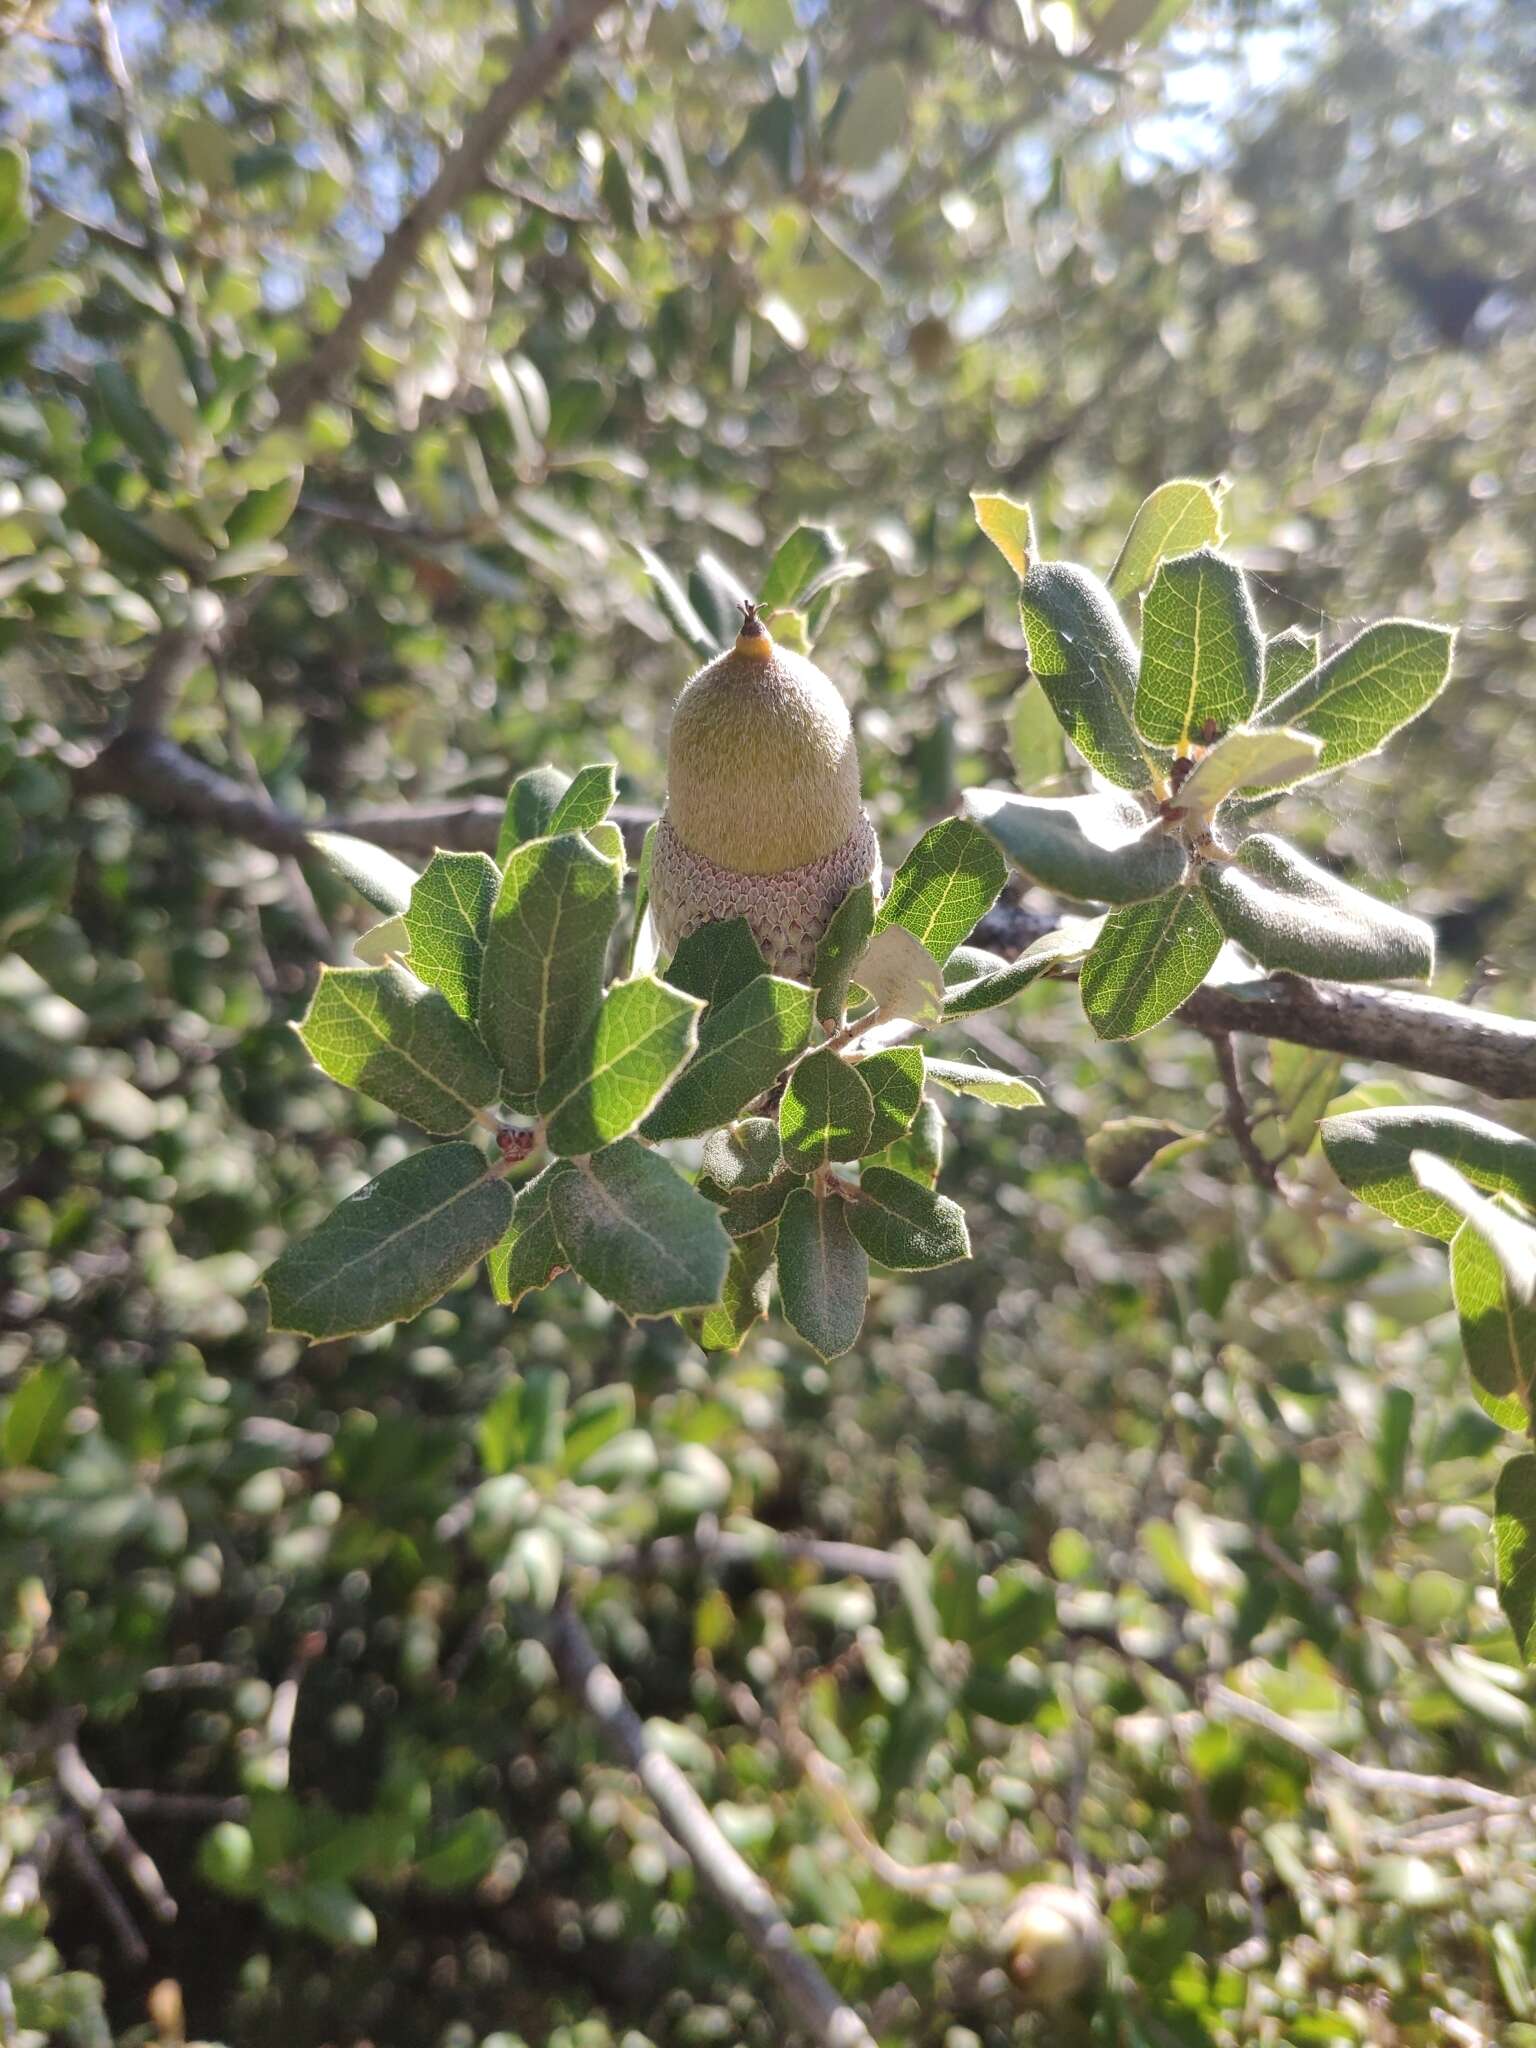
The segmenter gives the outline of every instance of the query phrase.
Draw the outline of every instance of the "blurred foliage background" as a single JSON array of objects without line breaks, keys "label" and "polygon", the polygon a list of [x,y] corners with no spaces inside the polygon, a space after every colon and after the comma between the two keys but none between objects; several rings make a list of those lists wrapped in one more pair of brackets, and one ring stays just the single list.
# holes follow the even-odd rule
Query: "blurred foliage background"
[{"label": "blurred foliage background", "polygon": [[[509,1317],[476,1281],[406,1328],[308,1350],[264,1335],[253,1284],[279,1247],[401,1150],[390,1119],[317,1076],[287,1026],[365,913],[320,866],[185,815],[150,778],[102,777],[105,744],[150,725],[199,764],[307,819],[500,795],[518,768],[612,755],[629,804],[659,802],[667,708],[688,669],[636,550],[753,579],[798,519],[828,520],[868,571],[843,585],[817,654],[849,693],[888,858],[975,782],[1004,778],[1022,655],[1011,586],[970,517],[973,486],[1030,497],[1047,547],[1106,570],[1139,497],[1168,475],[1229,476],[1228,525],[1276,631],[1414,611],[1461,627],[1456,682],[1384,759],[1285,804],[1304,845],[1437,920],[1444,992],[1530,1007],[1536,529],[1536,14],[1495,0],[1212,0],[1196,5],[689,0],[611,8],[527,106],[327,390],[302,389],[313,346],[473,108],[540,37],[541,9],[434,0],[7,2],[0,63],[10,153],[0,171],[0,1718],[0,2039],[659,2046],[778,2039],[772,1985],[556,1685],[540,1619],[563,1569],[630,1694],[842,1989],[892,2042],[1536,2043],[1533,1697],[1488,1584],[1487,1511],[1499,1437],[1466,1388],[1441,1254],[1352,1213],[1309,1140],[1328,1100],[1456,1099],[1454,1090],[1282,1048],[1254,1049],[1250,1082],[1287,1199],[1244,1181],[1206,1043],[1172,1028],[1127,1048],[1093,1046],[1072,991],[1044,983],[980,1026],[982,1050],[1041,1077],[1052,1109],[1024,1122],[948,1102],[949,1185],[972,1219],[971,1265],[883,1283],[857,1351],[826,1369],[767,1324],[735,1360],[707,1362],[674,1325],[626,1326],[568,1278]],[[1099,1891],[1118,1945],[1107,1989],[1042,2018],[1001,1989],[987,1942],[1018,1883],[1073,1874]],[[1224,1706],[1223,1683],[1359,1761],[1472,1778],[1509,1803],[1438,1806],[1333,1769]],[[892,1583],[717,1546],[726,1518],[905,1552]],[[1095,1177],[1091,1139],[1129,1115],[1210,1135],[1127,1190]],[[106,1786],[166,1887],[160,1906],[102,1835],[90,1785]],[[790,1720],[840,1772],[855,1826],[782,1735]]]}]

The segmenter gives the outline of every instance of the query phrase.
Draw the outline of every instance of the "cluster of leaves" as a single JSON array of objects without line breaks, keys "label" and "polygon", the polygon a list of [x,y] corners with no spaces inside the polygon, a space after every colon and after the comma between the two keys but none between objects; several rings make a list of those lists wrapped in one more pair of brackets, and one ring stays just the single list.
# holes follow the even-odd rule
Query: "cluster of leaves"
[{"label": "cluster of leaves", "polygon": [[[829,923],[808,984],[769,973],[743,917],[704,926],[688,938],[660,976],[632,970],[645,932],[647,853],[641,854],[623,976],[609,981],[626,866],[612,767],[599,764],[568,777],[546,766],[518,776],[507,799],[498,855],[438,851],[419,877],[392,856],[346,835],[316,835],[318,846],[386,917],[359,942],[366,965],[324,969],[299,1033],[318,1066],[446,1142],[402,1160],[358,1190],[314,1234],[289,1248],[265,1276],[274,1326],[323,1341],[419,1314],[486,1256],[497,1298],[512,1307],[568,1269],[629,1317],[682,1317],[705,1349],[734,1351],[765,1309],[775,1268],[785,1319],[825,1360],[851,1349],[863,1322],[871,1261],[895,1271],[931,1270],[969,1255],[963,1212],[936,1190],[944,1128],[929,1087],[1011,1108],[1039,1105],[1038,1090],[1013,1072],[868,1041],[881,1026],[933,1026],[1002,1005],[1057,961],[1052,941],[1014,965],[963,943],[1005,882],[1003,859],[978,827],[956,818],[929,830],[902,865],[882,903],[869,882],[852,892]],[[681,1140],[704,1146],[694,1181],[656,1148]],[[548,1153],[550,1161],[513,1189],[510,1168]],[[489,1153],[461,1136],[475,1128],[493,1142]]]},{"label": "cluster of leaves", "polygon": [[[1292,628],[1265,641],[1241,567],[1223,553],[1221,492],[1194,480],[1175,480],[1154,491],[1139,509],[1106,584],[1082,566],[1039,560],[1030,511],[997,494],[976,496],[977,519],[1020,578],[1020,612],[1031,669],[1054,717],[1101,785],[1088,795],[1051,799],[988,789],[967,793],[967,813],[984,825],[1025,875],[1069,897],[1113,906],[1083,935],[1082,1004],[1097,1034],[1109,1040],[1134,1036],[1162,1021],[1210,976],[1228,940],[1265,968],[1341,980],[1430,976],[1435,958],[1430,926],[1347,885],[1278,837],[1258,831],[1233,839],[1256,810],[1298,784],[1370,754],[1432,702],[1449,679],[1453,633],[1407,618],[1372,625],[1321,661],[1317,639]],[[1140,650],[1126,628],[1118,606],[1142,593]]]}]

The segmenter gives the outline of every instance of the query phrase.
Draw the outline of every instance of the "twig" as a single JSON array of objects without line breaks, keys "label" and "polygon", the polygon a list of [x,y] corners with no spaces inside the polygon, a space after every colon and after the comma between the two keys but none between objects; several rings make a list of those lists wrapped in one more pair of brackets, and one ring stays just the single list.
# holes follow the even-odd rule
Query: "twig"
[{"label": "twig", "polygon": [[157,1820],[175,1820],[201,1824],[223,1821],[241,1821],[249,1815],[250,1799],[240,1794],[226,1796],[159,1791],[151,1788],[109,1789],[105,1796],[125,1815],[134,1814]]},{"label": "twig", "polygon": [[459,144],[445,155],[433,180],[401,217],[369,270],[353,286],[341,318],[308,355],[277,379],[280,423],[290,423],[347,378],[355,363],[368,325],[388,315],[397,291],[430,233],[484,184],[491,159],[517,116],[544,94],[615,0],[571,0],[565,14],[532,41],[467,124]]},{"label": "twig", "polygon": [[64,1825],[61,1835],[61,1845],[108,1922],[126,1961],[135,1968],[148,1960],[148,1945],[123,1903],[83,1825],[77,1820]]},{"label": "twig", "polygon": [[156,1918],[167,1923],[176,1920],[177,1906],[154,1863],[131,1835],[119,1809],[92,1773],[74,1740],[67,1738],[56,1743],[52,1756],[55,1778],[64,1797],[96,1831],[121,1864],[127,1876]]},{"label": "twig", "polygon": [[1279,1192],[1279,1183],[1274,1165],[1266,1158],[1256,1142],[1230,1031],[1216,1030],[1206,1034],[1212,1047],[1225,1098],[1227,1124],[1241,1158],[1255,1182],[1272,1192]]},{"label": "twig", "polygon": [[1207,1688],[1204,1706],[1218,1709],[1222,1715],[1245,1721],[1300,1752],[1315,1763],[1359,1789],[1425,1800],[1450,1800],[1491,1813],[1530,1813],[1533,1801],[1502,1793],[1463,1778],[1364,1764],[1346,1756],[1309,1731],[1260,1703],[1219,1683]]},{"label": "twig", "polygon": [[167,226],[161,192],[148,147],[134,84],[125,62],[109,0],[92,0],[97,46],[103,68],[118,99],[118,135],[124,157],[144,204],[147,241],[162,283],[201,350],[201,338],[194,307],[189,302],[185,279],[173,250]]},{"label": "twig", "polygon": [[[239,1666],[213,1661],[153,1667],[145,1671],[139,1682],[141,1691],[162,1692],[186,1689],[214,1689],[236,1682],[242,1675]],[[108,1795],[121,1803],[116,1792]]]},{"label": "twig", "polygon": [[841,2000],[814,1961],[799,1946],[767,1887],[721,1833],[704,1802],[676,1765],[652,1744],[612,1669],[603,1662],[568,1597],[562,1597],[551,1620],[548,1643],[563,1685],[592,1713],[609,1748],[626,1767],[635,1772],[670,1833],[687,1853],[704,1886],[741,1929],[781,1997],[813,2040],[827,2048],[876,2048],[859,2014]]},{"label": "twig", "polygon": [[760,1564],[767,1561],[808,1562],[834,1577],[861,1577],[873,1583],[897,1583],[904,1568],[896,1553],[857,1543],[774,1532],[762,1537],[702,1527],[694,1536],[668,1536],[624,1552],[614,1561],[613,1569],[665,1574],[680,1565],[701,1560],[721,1564]]}]

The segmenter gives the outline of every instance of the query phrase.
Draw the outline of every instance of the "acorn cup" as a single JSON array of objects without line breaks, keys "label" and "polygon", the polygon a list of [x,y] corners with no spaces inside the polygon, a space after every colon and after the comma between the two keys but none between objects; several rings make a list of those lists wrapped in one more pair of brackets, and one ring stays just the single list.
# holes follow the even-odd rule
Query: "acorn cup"
[{"label": "acorn cup", "polygon": [[713,921],[744,916],[771,971],[805,981],[813,970],[817,947],[831,917],[853,888],[881,876],[878,839],[862,807],[858,759],[848,712],[836,688],[813,661],[776,646],[749,603],[735,645],[693,675],[677,701],[669,747],[667,804],[653,844],[649,899],[662,951],[669,956],[696,928]]}]

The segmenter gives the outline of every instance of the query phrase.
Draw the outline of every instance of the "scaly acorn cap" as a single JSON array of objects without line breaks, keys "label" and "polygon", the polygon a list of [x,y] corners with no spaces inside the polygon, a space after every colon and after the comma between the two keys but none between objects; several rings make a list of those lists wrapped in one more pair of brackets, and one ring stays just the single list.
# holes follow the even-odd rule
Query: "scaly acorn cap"
[{"label": "scaly acorn cap", "polygon": [[685,687],[675,710],[668,759],[668,818],[683,847],[717,866],[741,874],[776,875],[826,858],[846,841],[862,816],[859,767],[849,714],[836,688],[812,660],[776,647],[750,604],[735,646],[698,671]]},{"label": "scaly acorn cap", "polygon": [[667,954],[704,923],[744,916],[770,969],[793,978],[808,979],[825,925],[851,890],[867,879],[880,883],[880,846],[860,803],[859,770],[848,713],[836,690],[815,663],[776,648],[750,604],[734,647],[694,675],[679,699],[670,744],[668,804],[653,842],[649,900],[658,935]]}]

